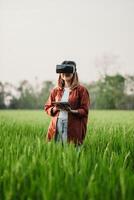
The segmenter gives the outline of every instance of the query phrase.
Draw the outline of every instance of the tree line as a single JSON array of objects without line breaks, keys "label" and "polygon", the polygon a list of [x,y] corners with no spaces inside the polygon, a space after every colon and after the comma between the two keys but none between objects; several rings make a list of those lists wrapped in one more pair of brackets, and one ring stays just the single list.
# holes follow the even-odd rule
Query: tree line
[{"label": "tree line", "polygon": [[[129,110],[134,109],[134,76],[130,75],[128,75],[124,76],[120,74],[115,74],[117,75],[106,75],[98,80],[90,83],[82,83],[85,85],[89,92],[91,101],[91,109],[127,109]],[[44,105],[47,100],[50,90],[56,85],[51,81],[45,81],[41,83],[34,86],[27,80],[24,80],[20,82],[18,86],[14,86],[14,85],[8,82],[4,83],[0,81],[0,109],[43,109]]]}]

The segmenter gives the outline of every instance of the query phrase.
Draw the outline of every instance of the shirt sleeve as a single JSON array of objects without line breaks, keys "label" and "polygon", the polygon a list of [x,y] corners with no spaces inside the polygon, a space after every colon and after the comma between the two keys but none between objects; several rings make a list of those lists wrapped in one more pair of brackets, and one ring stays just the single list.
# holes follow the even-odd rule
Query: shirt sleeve
[{"label": "shirt sleeve", "polygon": [[80,117],[84,117],[88,116],[88,113],[90,105],[90,99],[88,90],[85,88],[83,88],[83,91],[80,91],[80,107],[78,109],[78,114]]},{"label": "shirt sleeve", "polygon": [[53,110],[54,106],[52,104],[53,101],[55,101],[55,89],[52,89],[51,91],[48,99],[44,106],[44,110],[47,114],[51,116],[55,116],[57,114],[52,112],[54,111]]}]

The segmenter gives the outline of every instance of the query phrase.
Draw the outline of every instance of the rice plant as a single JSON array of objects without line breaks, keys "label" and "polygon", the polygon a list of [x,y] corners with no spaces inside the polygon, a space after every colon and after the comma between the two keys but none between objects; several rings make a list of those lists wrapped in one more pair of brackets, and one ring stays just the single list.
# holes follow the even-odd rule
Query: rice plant
[{"label": "rice plant", "polygon": [[11,111],[0,111],[0,200],[17,200],[21,199],[36,200],[54,200],[68,200],[72,199],[83,200],[111,200],[115,199],[126,200],[132,200],[134,195],[134,112],[130,111],[90,111],[87,133],[84,143],[80,148],[76,148],[73,144],[65,144],[63,147],[61,143],[55,143],[54,141],[46,142],[45,139],[50,119],[43,111],[16,110],[18,111],[9,110]]}]

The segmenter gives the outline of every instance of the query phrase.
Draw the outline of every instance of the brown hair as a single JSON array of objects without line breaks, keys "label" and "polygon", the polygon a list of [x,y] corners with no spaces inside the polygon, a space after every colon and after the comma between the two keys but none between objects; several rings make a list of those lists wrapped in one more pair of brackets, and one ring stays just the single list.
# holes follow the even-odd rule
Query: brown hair
[{"label": "brown hair", "polygon": [[[72,90],[79,85],[79,81],[77,72],[76,71],[73,75],[70,89]],[[65,81],[61,78],[61,75],[59,75],[58,82],[58,87],[61,89],[63,89],[65,85]]]}]

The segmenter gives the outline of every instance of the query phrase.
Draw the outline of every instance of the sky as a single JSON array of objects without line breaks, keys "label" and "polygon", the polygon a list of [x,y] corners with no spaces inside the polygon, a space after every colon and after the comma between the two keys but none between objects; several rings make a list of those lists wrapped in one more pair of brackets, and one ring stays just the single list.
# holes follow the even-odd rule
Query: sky
[{"label": "sky", "polygon": [[76,62],[77,66],[77,71],[81,82],[90,82],[98,79],[101,73],[103,73],[105,63],[108,67],[108,71],[110,72],[126,74],[134,74],[134,0],[37,0],[0,0],[0,81],[5,82],[10,82],[15,84],[24,79],[34,82],[35,78],[41,81],[48,80],[56,81],[58,77],[55,70],[56,68],[56,64],[60,64],[63,60],[72,60]]}]

